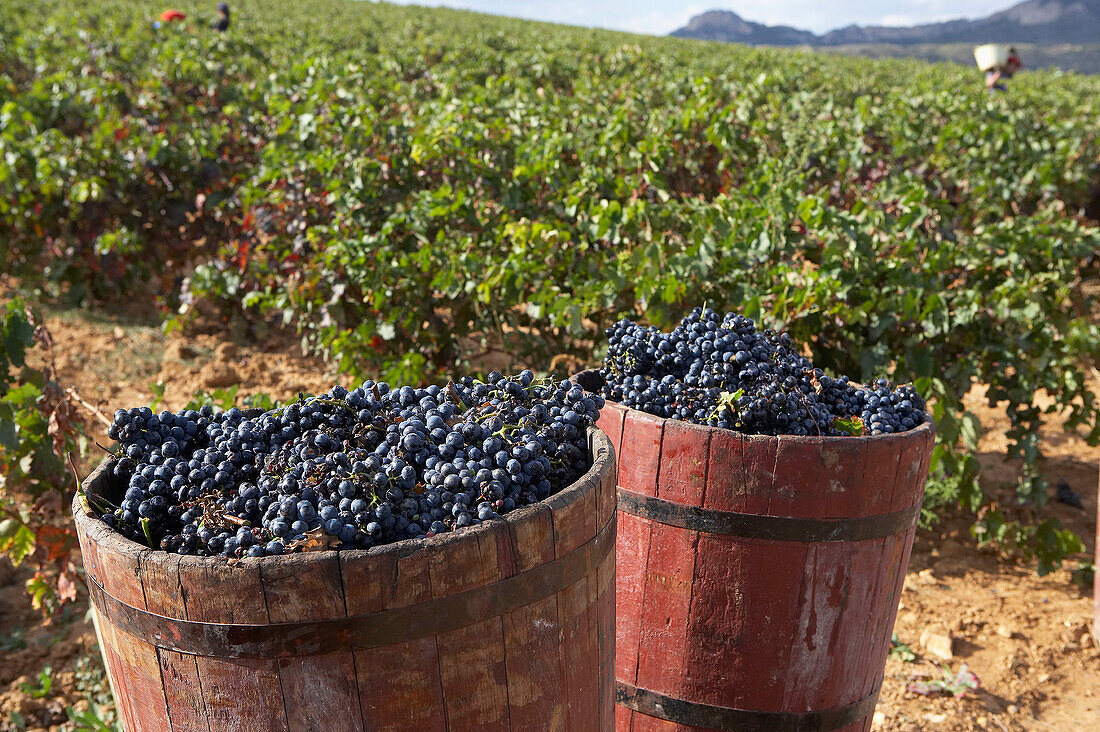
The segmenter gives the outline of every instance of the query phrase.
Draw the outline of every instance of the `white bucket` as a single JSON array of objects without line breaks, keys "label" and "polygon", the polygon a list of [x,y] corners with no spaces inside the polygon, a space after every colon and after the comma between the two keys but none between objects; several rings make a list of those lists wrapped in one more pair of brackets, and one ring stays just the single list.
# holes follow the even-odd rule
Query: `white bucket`
[{"label": "white bucket", "polygon": [[979,46],[974,49],[974,56],[979,69],[986,71],[1006,65],[1009,57],[1009,46],[1002,44],[988,44]]}]

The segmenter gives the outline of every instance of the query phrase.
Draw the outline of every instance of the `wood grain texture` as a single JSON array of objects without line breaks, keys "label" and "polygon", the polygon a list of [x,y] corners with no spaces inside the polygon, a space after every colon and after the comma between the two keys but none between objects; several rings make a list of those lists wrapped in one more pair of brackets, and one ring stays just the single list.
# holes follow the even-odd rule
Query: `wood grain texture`
[{"label": "wood grain texture", "polygon": [[647,496],[655,496],[663,430],[665,420],[636,410],[628,410],[624,422],[622,444],[618,462],[619,485]]},{"label": "wood grain texture", "polygon": [[[212,728],[245,732],[258,729],[289,730],[277,660],[262,659],[223,659],[197,656],[196,661],[205,705]],[[265,624],[271,622],[267,609],[258,559],[246,559],[233,566],[205,558],[187,556],[180,559],[180,578],[183,589],[187,619],[200,622]]]},{"label": "wood grain texture", "polygon": [[616,454],[621,454],[622,447],[621,442],[624,420],[628,409],[616,404],[608,404],[606,408],[601,411],[596,427],[604,432],[610,441],[612,448]]},{"label": "wood grain texture", "polygon": [[[692,656],[689,629],[699,533],[653,522],[650,528],[648,559],[645,577],[644,604],[641,613],[637,685],[663,693],[679,693],[684,677],[691,673]],[[689,505],[703,505],[707,479],[711,431],[685,422],[669,420],[665,422],[657,478],[657,496],[666,500]]]},{"label": "wood grain texture", "polygon": [[583,494],[572,496],[559,495],[549,497],[545,502],[550,509],[553,520],[555,556],[559,558],[566,556],[584,544],[597,534],[597,514],[596,507],[599,482],[593,476],[582,481]]},{"label": "wood grain texture", "polygon": [[[879,686],[913,536],[912,527],[881,539],[809,543],[696,532],[620,511],[617,550],[616,677],[623,682],[692,702],[759,711],[802,713],[843,707],[859,700]],[[618,484],[622,489],[688,506],[746,514],[815,520],[860,518],[901,511],[919,503],[924,490],[934,433],[931,423],[909,433],[871,438],[814,438],[751,436],[652,417],[628,409],[622,421]],[[615,714],[616,730],[687,730],[693,728],[620,707]],[[600,424],[617,425],[619,405],[606,405],[615,412]],[[845,729],[863,729],[870,725],[870,716]]]},{"label": "wood grain texture", "polygon": [[[566,730],[593,728],[598,720],[600,704],[598,695],[588,694],[583,690],[600,688],[600,659],[598,633],[599,582],[598,569],[557,594],[557,613],[560,627],[559,658],[562,670],[564,719]],[[548,499],[554,521],[555,555],[563,558],[596,535],[603,526],[597,526],[597,503],[604,476],[591,473],[577,485],[582,494],[566,503],[567,497],[560,494]]]},{"label": "wood grain texture", "polygon": [[[616,677],[636,682],[643,638],[641,618],[638,610],[645,606],[645,594],[652,529],[652,523],[624,513],[620,514],[616,547],[617,562],[616,577]],[[661,443],[664,420],[633,410],[627,410],[624,421],[622,446],[617,463],[618,485],[649,496],[656,495]],[[604,409],[617,407],[609,404]]]},{"label": "wood grain texture", "polygon": [[747,495],[745,439],[741,434],[724,430],[715,430],[710,433],[707,476],[709,481],[717,488],[704,495],[703,506],[709,509],[736,512],[753,513],[762,503]]},{"label": "wood grain texture", "polygon": [[[169,718],[173,729],[210,730],[195,657],[165,649],[157,649]],[[186,619],[182,587],[179,571],[180,556],[159,552],[149,552],[143,555],[139,570],[148,610],[170,618]]]},{"label": "wood grain texture", "polygon": [[[559,651],[563,631],[556,594],[506,615],[503,625],[508,685],[509,725],[516,730],[529,724],[531,729],[566,730],[566,709],[556,701],[564,698],[564,674]],[[556,555],[553,514],[549,506],[539,505],[528,520],[508,521],[509,534],[514,545],[514,553],[523,570],[553,560]]]},{"label": "wood grain texture", "polygon": [[588,576],[557,594],[557,610],[561,625],[559,650],[563,679],[564,716],[566,729],[595,729],[600,707],[598,695],[584,693],[586,689],[599,688],[599,645],[595,634],[598,627],[597,576]]},{"label": "wood grain texture", "polygon": [[499,617],[437,636],[439,665],[448,730],[508,730],[510,717],[503,622]]},{"label": "wood grain texture", "polygon": [[596,434],[591,432],[589,443],[590,450],[597,460],[609,460],[611,468],[600,473],[600,481],[597,489],[596,503],[597,507],[596,520],[598,526],[603,527],[615,516],[617,504],[617,473],[613,451],[604,441],[596,439]]},{"label": "wood grain texture", "polygon": [[[611,552],[598,569],[597,634],[599,661],[599,688],[613,690],[615,685],[615,633],[616,619],[615,615],[616,563],[615,553]],[[613,694],[599,694],[598,730],[609,730],[614,726],[616,713]]]},{"label": "wood grain texture", "polygon": [[[439,654],[435,635],[414,641],[353,653],[364,729],[381,732],[385,730],[446,730],[446,721],[439,667]],[[422,550],[409,550],[394,546],[376,553],[341,553],[341,570],[345,588],[348,615],[356,615],[413,605],[431,600],[429,554]]]},{"label": "wood grain texture", "polygon": [[[597,570],[596,633],[599,664],[598,681],[599,688],[615,689],[616,658],[616,551],[612,551],[603,561]],[[597,491],[597,526],[601,529],[613,521],[617,522],[616,510],[618,477],[614,450],[619,448],[616,443],[606,444],[599,440],[594,432],[589,434],[590,450],[595,460],[609,459],[611,465],[610,469],[602,472]],[[598,730],[610,730],[615,726],[616,708],[613,694],[599,695],[597,725]]]},{"label": "wood grain texture", "polygon": [[[102,655],[109,684],[118,709],[120,720],[125,720],[127,711],[125,707],[129,700],[120,693],[119,678],[120,666],[112,644],[107,641],[112,640],[101,627],[98,614],[93,607],[93,623],[96,633],[98,646]],[[97,543],[87,533],[96,529],[94,522],[81,514],[77,499],[74,498],[74,512],[78,541],[81,551],[81,559],[89,581],[99,581],[99,563],[96,553]]]},{"label": "wood grain texture", "polygon": [[645,600],[640,612],[641,631],[639,640],[637,685],[663,693],[678,693],[683,679],[692,663],[688,630],[698,538],[697,533],[655,523],[652,528],[645,584]]},{"label": "wood grain texture", "polygon": [[[614,712],[614,551],[586,565],[582,578],[561,589],[527,599],[517,608],[470,625],[379,648],[253,659],[204,656],[156,647],[159,628],[148,639],[131,636],[97,617],[97,630],[123,722],[129,730],[351,730],[488,730],[523,729],[596,730],[609,728]],[[512,512],[504,520],[424,540],[401,542],[368,551],[322,552],[228,562],[220,558],[181,557],[143,548],[118,536],[99,521],[74,512],[87,573],[122,603],[178,620],[226,624],[271,624],[327,620],[409,608],[460,593],[474,593],[467,602],[486,605],[502,581],[552,562],[587,557],[594,537],[615,525],[615,452],[606,436],[593,429],[589,441],[595,464],[577,483],[540,504]]]},{"label": "wood grain texture", "polygon": [[[350,650],[345,652],[278,659],[278,671],[288,726],[292,730],[360,732],[363,728],[353,655]],[[327,551],[310,554],[294,554],[283,557],[277,562],[259,562],[259,567],[269,619],[274,623],[346,617],[339,558],[337,552]]]},{"label": "wood grain texture", "polygon": [[644,607],[644,596],[652,522],[626,513],[620,513],[618,519],[616,549],[616,649],[615,658],[616,678],[634,683],[637,679],[638,665],[642,627],[640,609]]},{"label": "wood grain texture", "polygon": [[[113,628],[109,623],[100,623],[104,643],[112,648],[110,656],[105,658],[113,684],[127,689],[126,700],[120,707],[120,715],[126,730],[170,730],[170,724],[158,656],[155,648]],[[94,579],[108,592],[137,608],[147,609],[140,573],[142,558],[152,551],[122,538],[99,522],[94,522],[87,530],[88,540],[96,545],[94,553]]]},{"label": "wood grain texture", "polygon": [[[509,724],[508,679],[503,618],[498,617],[437,636],[443,697],[449,728],[453,730],[508,730]],[[500,580],[497,544],[494,534],[498,531],[507,531],[505,523],[492,526],[479,526],[457,540],[451,542],[446,551],[431,553],[430,580],[433,599],[479,587],[491,586]]]},{"label": "wood grain texture", "polygon": [[556,596],[546,598],[507,615],[504,619],[504,638],[507,674],[508,722],[512,729],[566,730],[566,711],[556,700],[562,699],[564,694],[564,672],[558,651],[561,641],[562,629]]}]

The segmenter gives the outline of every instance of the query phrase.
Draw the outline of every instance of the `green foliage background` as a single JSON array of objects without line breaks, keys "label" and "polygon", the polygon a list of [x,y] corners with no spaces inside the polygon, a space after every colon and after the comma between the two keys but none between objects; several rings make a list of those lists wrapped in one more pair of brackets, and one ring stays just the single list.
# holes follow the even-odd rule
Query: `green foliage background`
[{"label": "green foliage background", "polygon": [[[0,25],[0,262],[47,296],[92,303],[149,293],[184,322],[197,311],[279,321],[349,375],[420,381],[474,365],[485,352],[504,351],[514,364],[544,369],[598,359],[604,327],[625,313],[666,327],[697,303],[739,310],[808,344],[819,364],[861,380],[884,374],[915,385],[932,399],[939,428],[929,505],[985,506],[973,455],[981,424],[963,408],[962,395],[981,383],[1012,420],[1010,453],[1022,459],[1018,499],[1043,504],[1038,430],[1050,410],[1068,410],[1071,425],[1100,436],[1097,406],[1084,378],[1100,347],[1083,281],[1094,275],[1100,212],[1100,78],[1043,72],[1018,75],[1008,94],[990,97],[972,68],[901,61],[870,61],[570,28],[449,11],[332,0],[236,2],[230,33],[209,32],[213,3],[179,3],[187,22],[153,30],[160,4],[103,0],[4,0]],[[1021,528],[986,510],[983,537],[1014,537],[1053,562],[1079,546],[1051,520]],[[1055,398],[1049,411],[1035,402],[1041,390]]]}]

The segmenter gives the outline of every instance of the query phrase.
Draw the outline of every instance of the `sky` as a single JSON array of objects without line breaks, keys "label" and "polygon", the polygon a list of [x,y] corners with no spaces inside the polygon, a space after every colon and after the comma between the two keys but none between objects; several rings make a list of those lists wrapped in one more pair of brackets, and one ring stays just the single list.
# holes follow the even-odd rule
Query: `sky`
[{"label": "sky", "polygon": [[664,35],[684,25],[693,16],[711,9],[732,10],[744,19],[774,25],[788,25],[818,33],[852,24],[904,26],[958,18],[979,18],[1015,5],[1020,0],[893,0],[887,4],[879,0],[728,0],[687,0],[681,3],[670,0],[390,0],[402,4],[443,5],[493,14],[659,35]]}]

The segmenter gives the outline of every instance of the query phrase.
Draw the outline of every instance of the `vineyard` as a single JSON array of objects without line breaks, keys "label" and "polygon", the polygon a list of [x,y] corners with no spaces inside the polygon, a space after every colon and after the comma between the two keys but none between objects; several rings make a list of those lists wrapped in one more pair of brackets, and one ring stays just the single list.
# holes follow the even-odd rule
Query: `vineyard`
[{"label": "vineyard", "polygon": [[[564,376],[595,363],[607,351],[604,330],[625,315],[667,330],[697,305],[739,312],[800,342],[816,365],[861,383],[887,377],[926,396],[938,428],[923,523],[961,516],[979,543],[1017,550],[1046,574],[1068,559],[1086,574],[1085,544],[1048,509],[1055,489],[1044,473],[1044,430],[1055,424],[1095,444],[1100,438],[1100,406],[1093,391],[1100,348],[1096,295],[1100,263],[1100,77],[1044,72],[1020,74],[1005,95],[988,96],[974,69],[912,61],[878,61],[700,43],[534,23],[454,11],[335,0],[235,1],[230,32],[212,33],[213,3],[180,2],[186,20],[153,28],[160,5],[143,1],[6,0],[0,8],[0,296],[0,420],[0,458],[0,552],[36,564],[35,603],[54,614],[76,595],[63,520],[35,520],[31,502],[72,487],[65,453],[83,454],[83,475],[100,459],[89,446],[104,430],[80,427],[79,407],[60,385],[37,308],[143,312],[174,338],[213,331],[288,342],[347,383],[369,377],[419,385],[495,368]],[[991,417],[1002,422],[1014,501],[980,481],[979,443]],[[967,397],[984,388],[981,410]]]}]

